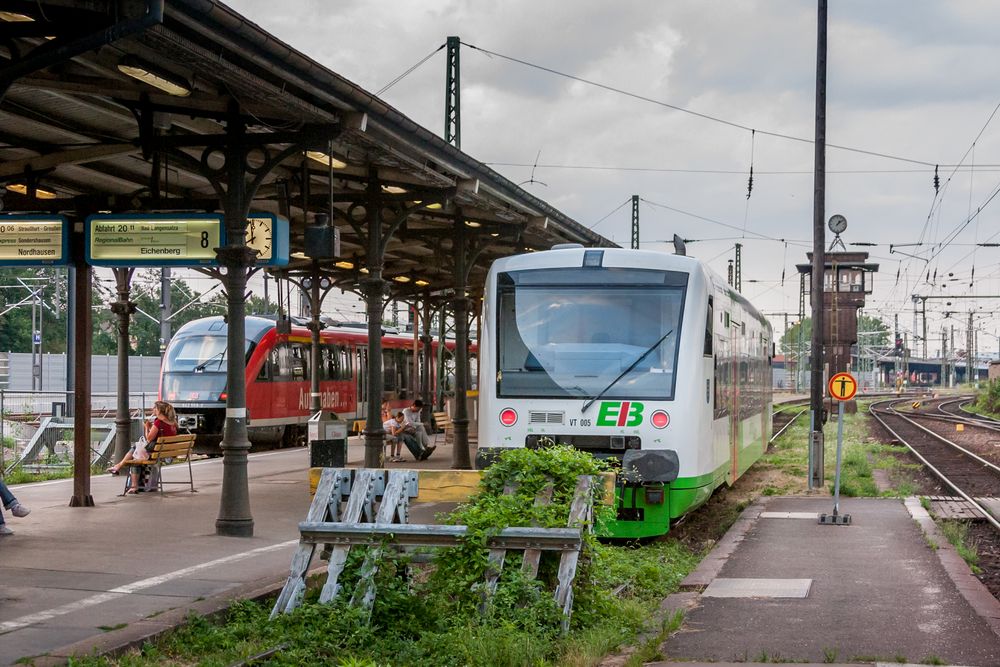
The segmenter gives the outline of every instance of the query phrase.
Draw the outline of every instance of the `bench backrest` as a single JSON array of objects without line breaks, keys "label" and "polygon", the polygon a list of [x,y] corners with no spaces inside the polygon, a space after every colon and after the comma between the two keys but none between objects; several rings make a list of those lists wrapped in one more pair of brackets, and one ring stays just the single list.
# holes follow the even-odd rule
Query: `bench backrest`
[{"label": "bench backrest", "polygon": [[153,461],[159,458],[175,458],[189,456],[196,437],[192,434],[182,434],[184,435],[166,436],[158,437],[150,454],[150,460]]}]

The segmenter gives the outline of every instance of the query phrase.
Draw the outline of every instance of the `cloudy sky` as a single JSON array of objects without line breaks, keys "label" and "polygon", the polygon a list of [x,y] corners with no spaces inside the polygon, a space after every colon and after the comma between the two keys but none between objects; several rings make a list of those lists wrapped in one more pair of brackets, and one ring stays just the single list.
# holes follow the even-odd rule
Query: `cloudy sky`
[{"label": "cloudy sky", "polygon": [[[429,130],[443,134],[445,51],[436,51],[451,34],[461,38],[462,149],[586,226],[627,247],[630,241],[632,195],[640,195],[640,245],[672,253],[668,240],[675,233],[694,241],[687,249],[724,276],[736,242],[743,244],[743,291],[782,331],[785,311],[796,320],[799,281],[794,264],[803,262],[812,242],[816,2],[805,0],[689,0],[617,2],[586,0],[475,2],[468,0],[286,0],[231,0],[231,6],[279,38],[369,91],[376,92],[427,57],[427,61],[380,96]],[[839,212],[850,221],[843,241],[879,244],[865,249],[881,267],[867,311],[913,331],[913,296],[1000,295],[1000,248],[976,245],[1000,240],[1000,142],[1000,117],[992,117],[1000,100],[1000,5],[986,0],[835,0],[830,3],[827,128],[827,216]],[[1000,299],[927,300],[930,355],[940,348],[940,328],[953,326],[961,348],[970,309],[974,311],[980,349],[997,354]],[[755,172],[751,197],[746,199],[750,164]],[[940,191],[934,192],[934,165],[939,165]]]}]

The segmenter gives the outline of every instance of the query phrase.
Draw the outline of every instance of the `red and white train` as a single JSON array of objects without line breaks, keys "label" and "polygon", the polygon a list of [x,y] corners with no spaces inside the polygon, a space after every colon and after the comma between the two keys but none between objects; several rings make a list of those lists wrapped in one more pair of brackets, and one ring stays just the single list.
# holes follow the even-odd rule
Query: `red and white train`
[{"label": "red and white train", "polygon": [[[246,319],[246,385],[249,438],[254,449],[302,444],[310,414],[312,372],[320,373],[321,406],[346,420],[363,419],[367,412],[367,329],[344,326],[328,327],[321,332],[319,368],[311,368],[311,333],[303,326],[293,325],[288,333],[279,333],[275,320],[249,315]],[[159,396],[175,406],[180,426],[197,435],[196,450],[205,453],[218,453],[224,422],[227,386],[227,324],[222,316],[193,320],[180,328],[167,346],[161,369]],[[386,333],[382,338],[384,396],[394,407],[416,396],[412,356],[423,347],[411,334]],[[447,341],[446,348],[454,350],[454,341]],[[438,344],[431,343],[436,355]]]}]

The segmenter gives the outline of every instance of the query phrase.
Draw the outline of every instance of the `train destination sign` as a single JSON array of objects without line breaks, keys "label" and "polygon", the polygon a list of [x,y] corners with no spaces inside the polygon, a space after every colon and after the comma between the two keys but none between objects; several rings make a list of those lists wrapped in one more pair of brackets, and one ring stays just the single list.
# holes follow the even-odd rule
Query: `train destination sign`
[{"label": "train destination sign", "polygon": [[108,214],[89,216],[85,226],[86,237],[87,263],[97,266],[189,266],[196,267],[216,264],[216,249],[223,244],[222,214],[174,214],[120,215]]},{"label": "train destination sign", "polygon": [[65,265],[69,263],[69,223],[65,217],[57,215],[2,215],[0,219],[0,266],[28,266]]},{"label": "train destination sign", "polygon": [[847,401],[853,399],[857,392],[857,382],[853,376],[845,372],[840,372],[831,377],[828,383],[828,389],[830,396],[841,401]]}]

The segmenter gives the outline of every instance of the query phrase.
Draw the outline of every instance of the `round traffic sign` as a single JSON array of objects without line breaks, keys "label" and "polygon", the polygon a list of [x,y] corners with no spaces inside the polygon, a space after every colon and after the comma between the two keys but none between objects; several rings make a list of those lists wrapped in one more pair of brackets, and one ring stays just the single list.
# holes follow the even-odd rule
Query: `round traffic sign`
[{"label": "round traffic sign", "polygon": [[829,395],[838,400],[844,401],[852,399],[857,392],[858,387],[856,379],[851,374],[844,372],[835,374],[831,377],[828,383],[828,391]]}]

